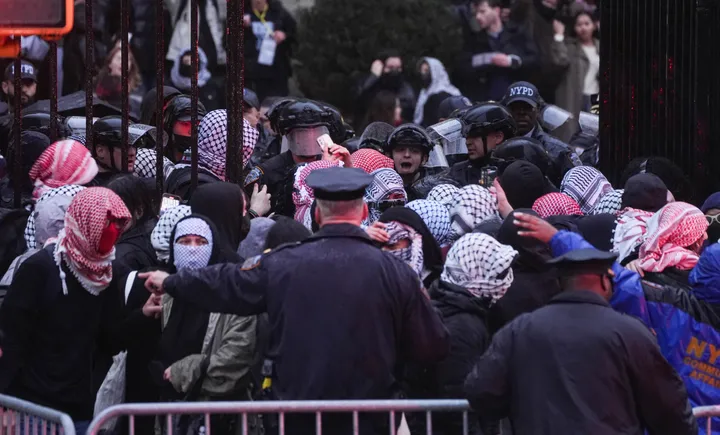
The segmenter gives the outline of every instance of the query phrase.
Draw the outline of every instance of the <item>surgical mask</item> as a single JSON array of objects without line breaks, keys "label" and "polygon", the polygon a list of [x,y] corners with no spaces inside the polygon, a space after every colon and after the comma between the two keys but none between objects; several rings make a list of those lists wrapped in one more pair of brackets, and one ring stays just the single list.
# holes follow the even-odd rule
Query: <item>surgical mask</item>
[{"label": "surgical mask", "polygon": [[190,269],[199,269],[207,266],[210,260],[212,253],[212,245],[208,244],[206,245],[196,246],[182,245],[176,243],[174,247],[174,264],[177,270]]}]

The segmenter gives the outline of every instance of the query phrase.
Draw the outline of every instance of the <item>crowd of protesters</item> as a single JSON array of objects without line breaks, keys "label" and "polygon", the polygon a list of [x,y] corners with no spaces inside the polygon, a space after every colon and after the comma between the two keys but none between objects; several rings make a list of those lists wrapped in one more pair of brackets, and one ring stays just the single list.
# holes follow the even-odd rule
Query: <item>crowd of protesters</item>
[{"label": "crowd of protesters", "polygon": [[[50,142],[50,117],[44,110],[23,112],[20,162],[10,139],[1,143],[3,177],[0,183],[0,392],[66,412],[82,434],[98,411],[117,403],[277,400],[422,399],[468,399],[472,408],[466,423],[469,434],[641,433],[698,434],[691,407],[720,404],[720,192],[693,206],[686,175],[670,160],[651,156],[632,159],[615,186],[597,168],[598,133],[582,126],[599,90],[598,22],[592,6],[578,1],[572,22],[556,20],[557,2],[545,0],[505,10],[496,0],[475,0],[454,6],[465,32],[465,48],[451,74],[433,57],[425,57],[416,68],[423,86],[416,90],[405,78],[401,53],[384,52],[357,85],[356,131],[329,103],[287,95],[295,21],[277,0],[251,0],[244,21],[247,31],[241,168],[229,168],[224,85],[223,6],[205,1],[201,13],[197,144],[191,141],[192,100],[189,94],[189,4],[168,3],[168,61],[172,87],[146,89],[154,76],[141,48],[153,38],[138,1],[129,82],[136,119],[125,133],[121,116],[110,114],[96,119],[88,142],[84,118],[60,117],[57,142]],[[110,43],[105,68],[97,74],[96,91],[108,111],[119,105],[119,46]],[[204,416],[161,420],[137,416],[132,433],[205,433]],[[462,433],[462,414],[437,414],[430,429],[423,413],[402,416],[404,433]],[[275,433],[279,422],[265,415],[242,420],[235,416],[213,416],[213,432]],[[80,89],[71,59],[82,38],[72,34],[64,40],[63,95]],[[39,66],[22,61],[22,105],[30,109],[36,96]],[[315,433],[315,414],[286,416],[286,433]],[[353,416],[334,414],[322,418],[326,433],[351,433]],[[388,416],[360,415],[359,434],[388,432]],[[9,65],[1,89],[12,98],[13,65]],[[104,428],[108,433],[127,431],[129,422],[121,419]],[[165,101],[161,116],[156,107],[158,92]],[[241,174],[241,183],[233,183],[230,170]],[[163,135],[153,127],[162,115]]]}]

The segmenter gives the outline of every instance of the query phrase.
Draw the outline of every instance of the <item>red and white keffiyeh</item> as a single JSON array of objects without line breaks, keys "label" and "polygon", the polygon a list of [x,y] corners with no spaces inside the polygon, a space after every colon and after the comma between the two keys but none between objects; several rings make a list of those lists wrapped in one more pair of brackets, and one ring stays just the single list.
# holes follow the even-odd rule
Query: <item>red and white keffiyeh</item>
[{"label": "red and white keffiyeh", "polygon": [[112,262],[115,257],[115,246],[104,254],[99,253],[99,246],[102,235],[108,226],[108,222],[114,222],[118,225],[120,233],[125,230],[131,219],[131,215],[122,200],[115,193],[108,189],[100,187],[94,187],[85,189],[76,194],[69,206],[65,218],[65,226],[59,233],[54,253],[55,261],[60,271],[64,294],[67,294],[66,276],[63,270],[62,263],[66,265],[84,288],[93,295],[97,295],[109,285],[112,279]]},{"label": "red and white keffiyeh", "polygon": [[29,173],[29,177],[34,183],[33,198],[37,200],[48,190],[70,184],[79,185],[87,184],[94,179],[98,172],[98,167],[89,150],[80,142],[68,139],[56,142],[50,145],[35,162]]},{"label": "red and white keffiyeh", "polygon": [[537,199],[531,209],[536,212],[540,217],[545,218],[552,216],[579,215],[584,215],[578,203],[572,198],[567,195],[560,193],[549,193]]},{"label": "red and white keffiyeh", "polygon": [[631,208],[626,208],[620,212],[618,218],[613,240],[613,252],[617,253],[618,257],[617,261],[621,262],[630,255],[644,242],[647,231],[648,221],[652,218],[653,213],[642,210]]},{"label": "red and white keffiyeh", "polygon": [[394,163],[392,159],[373,149],[365,148],[357,151],[351,155],[352,167],[359,168],[369,174],[378,169],[385,168],[394,169]]},{"label": "red and white keffiyeh", "polygon": [[640,248],[639,255],[639,265],[642,270],[649,272],[663,272],[667,267],[672,267],[682,270],[690,270],[695,266],[699,258],[697,253],[686,248],[702,243],[708,227],[708,223],[704,215],[698,208],[683,202],[675,202],[667,205],[654,214],[648,222],[646,239]]},{"label": "red and white keffiyeh", "polygon": [[312,217],[310,212],[314,198],[315,200],[313,189],[306,185],[306,177],[315,170],[320,169],[324,169],[336,166],[340,166],[340,162],[334,162],[323,160],[319,160],[298,168],[295,174],[294,188],[292,195],[296,210],[294,216],[295,220],[303,224],[312,231]]}]

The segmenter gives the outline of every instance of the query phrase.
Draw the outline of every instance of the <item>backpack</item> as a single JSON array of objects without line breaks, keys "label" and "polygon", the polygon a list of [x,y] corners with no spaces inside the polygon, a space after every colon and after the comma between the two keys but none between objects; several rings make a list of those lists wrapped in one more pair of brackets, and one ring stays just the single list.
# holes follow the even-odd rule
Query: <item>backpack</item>
[{"label": "backpack", "polygon": [[[170,174],[165,183],[165,192],[181,197],[184,203],[188,203],[192,195],[193,191],[191,184],[192,176],[192,168],[188,166],[175,169]],[[197,187],[205,184],[221,182],[221,180],[209,171],[198,166]]]}]

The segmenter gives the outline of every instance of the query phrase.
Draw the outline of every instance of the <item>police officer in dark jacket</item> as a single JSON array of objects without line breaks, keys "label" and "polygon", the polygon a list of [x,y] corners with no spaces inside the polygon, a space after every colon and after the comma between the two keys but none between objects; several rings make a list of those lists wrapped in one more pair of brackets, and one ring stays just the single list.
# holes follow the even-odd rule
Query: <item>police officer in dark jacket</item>
[{"label": "police officer in dark jacket", "polygon": [[[698,429],[683,382],[661,353],[653,334],[636,319],[616,312],[607,303],[613,292],[612,266],[616,255],[594,249],[574,250],[551,261],[561,273],[564,292],[553,298],[547,306],[517,318],[502,329],[494,336],[491,346],[478,362],[465,382],[465,391],[473,409],[484,419],[510,417],[514,435],[534,434],[607,434],[612,433],[635,434],[696,434]],[[541,241],[548,239],[536,236],[537,228],[526,225],[522,228]]]},{"label": "police officer in dark jacket", "polygon": [[463,128],[463,135],[466,139],[469,160],[454,164],[450,171],[450,176],[463,186],[471,184],[478,184],[483,175],[483,168],[491,164],[491,151],[504,141],[513,137],[516,131],[516,125],[511,114],[504,106],[494,103],[482,103],[471,108],[462,116]]},{"label": "police officer in dark jacket", "polygon": [[[421,288],[417,275],[401,261],[378,249],[359,226],[369,212],[361,197],[373,178],[359,169],[335,167],[313,171],[306,180],[316,195],[316,219],[321,228],[319,232],[302,242],[277,248],[270,253],[250,260],[241,268],[224,264],[197,270],[186,270],[172,276],[160,271],[142,275],[148,288],[157,293],[166,292],[179,300],[187,301],[209,311],[251,315],[267,312],[271,326],[268,356],[273,362],[273,389],[281,400],[319,400],[390,399],[396,392],[396,370],[401,363],[433,364],[444,358],[448,351],[448,333]],[[351,433],[352,419],[346,415],[324,415],[323,429],[328,433]],[[387,415],[360,419],[361,434],[387,432]],[[292,421],[285,416],[288,432],[314,430],[314,415],[297,417]]]},{"label": "police officer in dark jacket", "polygon": [[565,143],[544,131],[538,121],[539,108],[544,102],[537,89],[531,82],[515,82],[508,88],[502,102],[510,110],[517,125],[517,135],[530,137],[539,141],[543,146],[553,162],[554,170],[558,175],[550,178],[557,186],[566,172],[576,166],[581,166],[582,163],[576,153]]},{"label": "police officer in dark jacket", "polygon": [[252,193],[253,185],[258,183],[267,187],[267,191],[271,194],[272,212],[286,216],[293,217],[295,208],[292,197],[295,170],[297,165],[318,160],[322,157],[323,150],[316,140],[324,134],[329,134],[329,127],[332,122],[333,117],[332,113],[320,104],[310,100],[298,100],[290,103],[282,107],[278,116],[277,130],[287,143],[287,150],[276,156],[254,167],[245,179],[244,186],[248,194]]}]

